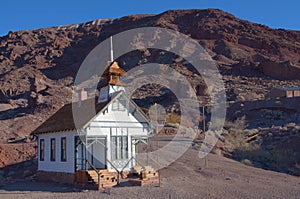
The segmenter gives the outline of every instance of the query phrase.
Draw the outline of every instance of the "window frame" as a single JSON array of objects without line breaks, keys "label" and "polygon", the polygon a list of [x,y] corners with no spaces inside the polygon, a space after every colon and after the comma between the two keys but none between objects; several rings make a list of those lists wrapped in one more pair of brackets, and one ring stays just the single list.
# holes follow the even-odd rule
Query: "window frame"
[{"label": "window frame", "polygon": [[118,110],[121,111],[126,111],[127,103],[126,99],[125,99],[121,96],[120,98],[119,96],[118,103]]},{"label": "window frame", "polygon": [[39,159],[40,161],[44,161],[45,159],[45,139],[40,139],[39,142],[40,140],[39,145]]},{"label": "window frame", "polygon": [[126,111],[127,104],[127,100],[126,99],[125,100],[122,96],[118,98],[112,102],[112,111]]},{"label": "window frame", "polygon": [[119,111],[119,101],[118,100],[114,100],[112,103],[112,111]]},{"label": "window frame", "polygon": [[112,143],[111,150],[112,150],[111,157],[112,160],[121,160],[128,159],[129,154],[128,147],[128,136],[111,136],[111,145]]},{"label": "window frame", "polygon": [[56,157],[55,151],[56,153],[55,149],[56,151],[56,142],[55,138],[51,138],[50,141],[50,161],[54,162],[56,158],[55,155]]},{"label": "window frame", "polygon": [[66,137],[61,137],[61,162],[66,162],[67,160],[67,141]]}]

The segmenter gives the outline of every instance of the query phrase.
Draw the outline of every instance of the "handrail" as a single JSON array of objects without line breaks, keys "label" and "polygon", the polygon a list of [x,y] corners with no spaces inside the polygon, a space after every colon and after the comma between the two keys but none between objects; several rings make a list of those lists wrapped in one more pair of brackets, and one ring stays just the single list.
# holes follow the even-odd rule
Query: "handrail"
[{"label": "handrail", "polygon": [[87,159],[86,160],[86,161],[93,170],[96,171],[97,174],[100,174],[100,171],[96,169],[92,163]]},{"label": "handrail", "polygon": [[140,165],[143,167],[144,167],[143,164],[141,164],[134,156],[130,156],[132,157],[126,162],[125,167],[124,165],[122,169],[121,170],[121,174],[123,171],[129,163],[130,161],[134,160]]},{"label": "handrail", "polygon": [[133,158],[137,163],[143,167],[145,166],[139,162],[134,156],[132,156],[132,160]]},{"label": "handrail", "polygon": [[114,166],[112,162],[107,159],[106,159],[109,164],[117,171],[118,177],[117,183],[119,186],[120,180],[120,171]]},{"label": "handrail", "polygon": [[110,162],[107,158],[107,162],[110,163],[111,166],[118,172],[120,171],[114,166],[112,162]]},{"label": "handrail", "polygon": [[98,174],[98,178],[97,181],[100,186],[100,177],[101,173],[99,169],[98,171],[93,164],[87,159],[85,159],[86,161],[93,170]]},{"label": "handrail", "polygon": [[133,155],[126,163],[121,170],[122,173],[123,171],[131,160],[133,159]]}]

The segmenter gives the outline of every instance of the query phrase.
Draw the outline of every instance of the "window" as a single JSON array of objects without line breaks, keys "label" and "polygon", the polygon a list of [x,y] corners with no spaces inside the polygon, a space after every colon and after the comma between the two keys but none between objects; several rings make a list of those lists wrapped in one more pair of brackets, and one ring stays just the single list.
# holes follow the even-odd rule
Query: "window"
[{"label": "window", "polygon": [[126,136],[113,136],[111,137],[112,151],[112,160],[123,159],[128,159],[128,140],[127,142],[128,137]]},{"label": "window", "polygon": [[55,138],[52,138],[51,140],[50,147],[51,145],[50,155],[50,159],[51,161],[55,161]]},{"label": "window", "polygon": [[44,139],[40,139],[40,161],[44,161],[45,146],[45,144]]},{"label": "window", "polygon": [[62,137],[61,140],[61,160],[62,162],[66,162],[67,157],[66,150],[66,137]]},{"label": "window", "polygon": [[119,111],[125,111],[126,104],[126,100],[122,98],[119,98],[118,102],[119,100]]},{"label": "window", "polygon": [[126,104],[126,100],[123,98],[122,97],[118,98],[119,99],[113,101],[112,104],[112,110],[115,111],[125,111]]},{"label": "window", "polygon": [[116,101],[113,101],[112,106],[112,110],[114,111],[118,111],[119,104],[118,100],[114,100]]}]

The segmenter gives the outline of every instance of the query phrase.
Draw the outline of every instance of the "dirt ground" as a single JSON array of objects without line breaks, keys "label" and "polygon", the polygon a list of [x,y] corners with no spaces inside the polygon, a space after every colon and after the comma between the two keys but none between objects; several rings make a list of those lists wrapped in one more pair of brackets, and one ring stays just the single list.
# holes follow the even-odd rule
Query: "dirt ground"
[{"label": "dirt ground", "polygon": [[191,147],[186,152],[183,156],[166,168],[161,170],[161,186],[150,186],[144,187],[122,186],[116,187],[103,191],[91,191],[76,189],[63,184],[44,183],[28,181],[18,181],[7,184],[0,188],[0,199],[13,198],[15,199],[20,198],[164,198],[252,198],[300,198],[300,178],[281,173],[274,172],[251,167],[221,156],[210,154],[207,157],[207,165],[203,159],[199,159],[197,150]]}]

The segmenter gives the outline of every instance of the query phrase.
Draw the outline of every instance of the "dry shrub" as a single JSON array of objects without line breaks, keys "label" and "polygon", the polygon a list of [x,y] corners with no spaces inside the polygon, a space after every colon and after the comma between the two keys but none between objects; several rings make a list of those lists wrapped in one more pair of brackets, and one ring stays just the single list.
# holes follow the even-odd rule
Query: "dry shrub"
[{"label": "dry shrub", "polygon": [[180,115],[179,115],[175,113],[168,113],[166,117],[166,124],[169,125],[180,124],[181,119]]}]

